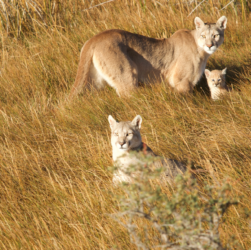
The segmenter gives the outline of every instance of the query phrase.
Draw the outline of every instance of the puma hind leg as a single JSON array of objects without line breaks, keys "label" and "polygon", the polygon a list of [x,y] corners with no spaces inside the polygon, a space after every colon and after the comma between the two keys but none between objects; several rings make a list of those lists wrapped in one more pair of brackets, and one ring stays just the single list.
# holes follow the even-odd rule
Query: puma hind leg
[{"label": "puma hind leg", "polygon": [[95,53],[93,57],[93,64],[99,75],[108,85],[114,88],[119,96],[129,96],[134,89],[138,86],[138,69],[136,64],[131,60],[129,56],[119,49],[117,50],[110,51],[108,56],[105,52],[101,53]]},{"label": "puma hind leg", "polygon": [[138,86],[138,68],[136,64],[128,55],[124,49],[118,46],[114,46],[112,50],[107,51],[102,47],[96,47],[94,53],[88,43],[84,45],[84,46],[81,52],[80,62],[78,68],[76,79],[69,96],[69,99],[71,99],[81,91],[85,87],[93,87],[97,89],[101,89],[107,84],[115,89],[119,96],[129,96],[134,89]]}]

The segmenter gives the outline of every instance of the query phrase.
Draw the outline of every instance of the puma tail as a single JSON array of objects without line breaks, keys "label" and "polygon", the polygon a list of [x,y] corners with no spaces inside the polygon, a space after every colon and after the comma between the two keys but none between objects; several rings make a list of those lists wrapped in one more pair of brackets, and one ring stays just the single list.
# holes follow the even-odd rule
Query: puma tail
[{"label": "puma tail", "polygon": [[90,43],[87,41],[83,47],[80,54],[80,60],[78,68],[77,73],[74,84],[71,89],[69,96],[69,100],[72,100],[83,88],[87,83],[89,72],[90,68],[92,63],[93,51],[91,48]]}]

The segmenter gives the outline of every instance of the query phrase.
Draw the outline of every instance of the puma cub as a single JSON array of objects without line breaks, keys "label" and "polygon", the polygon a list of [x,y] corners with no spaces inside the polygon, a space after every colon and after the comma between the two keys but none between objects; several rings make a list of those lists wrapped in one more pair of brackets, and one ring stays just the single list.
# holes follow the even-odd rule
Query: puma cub
[{"label": "puma cub", "polygon": [[141,116],[137,115],[132,121],[121,122],[117,122],[110,114],[108,120],[110,124],[111,132],[111,138],[113,161],[118,167],[118,171],[115,172],[113,178],[113,183],[116,184],[123,181],[126,182],[131,182],[131,178],[125,174],[126,168],[132,165],[142,164],[141,160],[137,159],[137,155],[130,155],[130,152],[141,152],[144,150],[145,153],[154,157],[156,157],[156,165],[160,166],[159,164],[165,168],[165,174],[166,180],[171,184],[172,180],[177,174],[185,172],[187,168],[184,164],[178,161],[170,159],[164,158],[161,161],[153,152],[149,147],[142,142],[140,131],[142,120]]},{"label": "puma cub", "polygon": [[211,94],[211,98],[214,100],[218,100],[232,90],[226,85],[226,81],[225,77],[227,69],[226,67],[225,69],[221,70],[214,70],[210,72],[208,69],[205,69],[205,75],[207,79],[207,81]]},{"label": "puma cub", "polygon": [[75,82],[70,92],[69,99],[71,99],[85,87],[94,87],[98,89],[102,89],[107,84],[114,88],[119,96],[128,95],[138,86],[138,82],[150,83],[149,82],[165,80],[180,93],[191,93],[193,89],[203,74],[209,56],[214,53],[224,40],[224,31],[226,28],[227,18],[223,16],[215,23],[204,23],[198,16],[194,20],[196,30],[181,29],[176,32],[169,38],[155,39],[121,30],[107,30],[96,35],[86,42],[83,47],[80,54],[80,60],[76,77]]}]

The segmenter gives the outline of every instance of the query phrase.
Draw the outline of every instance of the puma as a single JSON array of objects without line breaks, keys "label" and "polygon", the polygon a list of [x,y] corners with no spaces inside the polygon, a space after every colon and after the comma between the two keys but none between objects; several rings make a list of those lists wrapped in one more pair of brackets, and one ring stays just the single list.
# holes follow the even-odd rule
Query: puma
[{"label": "puma", "polygon": [[[176,160],[165,158],[161,158],[156,155],[147,145],[142,142],[140,131],[142,120],[141,116],[137,115],[132,121],[118,122],[110,115],[108,118],[111,130],[112,157],[115,165],[118,166],[118,170],[114,173],[113,178],[113,183],[116,184],[120,182],[132,182],[131,177],[125,173],[130,165],[144,164],[137,155],[137,153],[144,152],[144,155],[151,155],[154,159],[154,165],[159,168],[160,167],[164,168],[164,179],[171,184],[175,176],[183,173],[187,170],[186,166],[182,163]],[[135,154],[131,154],[132,151]]]},{"label": "puma", "polygon": [[197,29],[193,30],[181,29],[176,32],[169,38],[157,39],[151,38],[121,30],[108,30],[98,34],[93,37],[84,44],[80,54],[80,60],[76,77],[75,82],[70,92],[69,99],[71,99],[80,92],[83,88],[94,87],[98,89],[102,89],[107,84],[114,88],[119,96],[128,96],[137,87],[139,82],[167,81],[176,90],[181,93],[191,93],[193,89],[203,74],[209,56],[214,53],[224,40],[224,31],[226,28],[227,18],[223,16],[215,23],[204,23],[198,16],[193,20]]},{"label": "puma", "polygon": [[205,69],[205,74],[210,91],[211,95],[211,98],[214,100],[218,100],[227,95],[231,90],[226,84],[226,79],[225,79],[227,68],[226,68],[222,70],[214,70],[210,72],[208,69]]}]

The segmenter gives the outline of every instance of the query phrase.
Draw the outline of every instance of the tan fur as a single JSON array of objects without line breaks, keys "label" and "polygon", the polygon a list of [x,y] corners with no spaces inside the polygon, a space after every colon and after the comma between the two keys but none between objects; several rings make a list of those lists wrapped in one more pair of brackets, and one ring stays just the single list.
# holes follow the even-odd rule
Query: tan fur
[{"label": "tan fur", "polygon": [[[147,145],[143,143],[141,137],[140,130],[142,119],[138,114],[132,122],[118,122],[111,116],[107,117],[111,128],[111,141],[113,153],[113,160],[115,165],[118,166],[118,171],[115,172],[113,178],[113,183],[116,184],[123,181],[126,182],[131,182],[131,178],[125,173],[127,168],[131,165],[144,164],[137,156],[136,152],[140,152],[144,151],[144,154],[149,155],[156,157],[156,162],[153,164],[157,167],[163,167],[165,171],[165,175],[164,179],[171,184],[175,176],[186,171],[186,166],[180,162],[172,159],[164,158],[160,159]],[[130,154],[130,152],[135,152],[136,154]]]},{"label": "tan fur", "polygon": [[207,79],[207,81],[211,94],[211,98],[214,100],[218,100],[222,97],[228,94],[231,90],[226,84],[226,80],[225,77],[227,68],[226,68],[222,70],[214,70],[210,72],[207,68],[205,71],[205,75]]},{"label": "tan fur", "polygon": [[125,95],[129,95],[133,89],[137,87],[139,81],[148,83],[153,80],[164,80],[169,81],[170,85],[178,91],[182,93],[191,92],[201,77],[205,69],[206,63],[210,55],[223,43],[224,37],[224,30],[226,27],[227,19],[223,16],[214,24],[205,24],[200,18],[196,17],[195,22],[196,30],[189,31],[185,29],[177,31],[169,39],[159,39],[151,38],[121,30],[108,30],[98,34],[86,42],[81,51],[80,60],[76,78],[69,97],[71,99],[85,87],[94,87],[98,89],[102,88],[107,84],[116,89],[119,96]]}]

